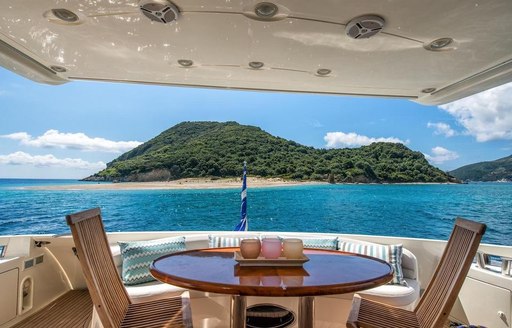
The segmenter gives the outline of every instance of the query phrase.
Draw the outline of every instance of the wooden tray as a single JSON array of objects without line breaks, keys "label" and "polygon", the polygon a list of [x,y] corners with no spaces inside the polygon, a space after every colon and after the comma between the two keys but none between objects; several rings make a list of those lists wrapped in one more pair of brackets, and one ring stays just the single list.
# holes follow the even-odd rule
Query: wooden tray
[{"label": "wooden tray", "polygon": [[259,257],[255,259],[247,259],[242,257],[240,251],[235,251],[234,259],[238,262],[241,267],[248,266],[270,266],[293,267],[300,267],[306,262],[310,260],[307,256],[303,255],[303,257],[299,259],[288,259],[284,257],[280,257],[276,259],[267,259],[263,257]]}]

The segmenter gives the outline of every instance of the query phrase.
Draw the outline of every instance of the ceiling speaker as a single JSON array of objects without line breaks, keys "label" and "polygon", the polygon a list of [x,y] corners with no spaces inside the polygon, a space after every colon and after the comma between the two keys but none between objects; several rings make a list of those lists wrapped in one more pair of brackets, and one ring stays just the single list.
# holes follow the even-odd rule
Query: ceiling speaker
[{"label": "ceiling speaker", "polygon": [[381,31],[384,27],[385,21],[382,17],[374,15],[365,15],[352,19],[346,26],[345,33],[350,37],[354,39],[358,39],[369,38],[375,35]]},{"label": "ceiling speaker", "polygon": [[141,0],[139,3],[139,7],[143,14],[150,19],[162,23],[169,23],[177,19],[179,14],[179,9],[172,2],[164,0]]}]

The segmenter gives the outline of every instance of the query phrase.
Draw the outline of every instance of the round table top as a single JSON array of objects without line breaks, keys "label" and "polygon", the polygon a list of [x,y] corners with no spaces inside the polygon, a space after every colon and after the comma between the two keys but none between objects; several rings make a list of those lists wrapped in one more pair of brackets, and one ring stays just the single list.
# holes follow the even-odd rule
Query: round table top
[{"label": "round table top", "polygon": [[310,259],[300,267],[242,267],[234,260],[234,252],[240,248],[213,248],[174,253],[156,259],[151,266],[150,271],[155,278],[163,282],[194,290],[218,293],[251,296],[311,296],[350,293],[374,287],[384,284],[392,279],[393,271],[389,264],[376,258],[355,254],[336,251],[305,249],[304,253]]}]

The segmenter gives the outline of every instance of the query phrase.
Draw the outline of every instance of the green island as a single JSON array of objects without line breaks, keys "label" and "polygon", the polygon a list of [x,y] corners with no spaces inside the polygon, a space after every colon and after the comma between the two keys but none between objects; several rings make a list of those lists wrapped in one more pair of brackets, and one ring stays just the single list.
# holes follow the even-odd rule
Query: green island
[{"label": "green island", "polygon": [[481,162],[463,166],[448,173],[463,181],[480,181],[484,182],[497,181],[512,181],[512,155],[492,161]]},{"label": "green island", "polygon": [[183,122],[163,132],[159,135],[108,163],[107,168],[85,179],[91,181],[139,182],[158,181],[167,181],[185,178],[207,177],[212,178],[240,177],[242,173],[242,162],[247,161],[248,175],[266,178],[278,178],[302,181],[324,181],[332,183],[436,183],[459,182],[455,178],[429,164],[422,153],[411,150],[402,144],[380,142],[358,148],[330,149],[318,149],[302,145],[292,141],[273,136],[257,127],[242,125],[235,122]]}]

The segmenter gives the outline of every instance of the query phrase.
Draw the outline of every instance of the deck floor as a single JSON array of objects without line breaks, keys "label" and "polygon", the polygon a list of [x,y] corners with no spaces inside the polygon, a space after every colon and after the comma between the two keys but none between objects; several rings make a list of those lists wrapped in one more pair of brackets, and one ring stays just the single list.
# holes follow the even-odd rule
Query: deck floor
[{"label": "deck floor", "polygon": [[[36,313],[15,325],[11,328],[88,328],[92,318],[92,302],[89,294],[87,290],[71,290]],[[222,317],[219,322],[220,326],[213,326],[218,327],[224,326],[222,324],[229,321],[228,317]],[[336,327],[343,327],[346,325],[340,320],[336,322]],[[443,328],[448,328],[453,327],[448,320]],[[210,303],[208,308],[212,307]],[[229,312],[226,314],[229,316]],[[329,327],[333,326],[329,324]],[[323,325],[318,325],[322,327]]]},{"label": "deck floor", "polygon": [[73,290],[68,292],[39,311],[12,327],[15,328],[47,328],[51,327],[66,328],[73,328],[88,327],[92,317],[92,310],[93,306],[88,290]]}]

